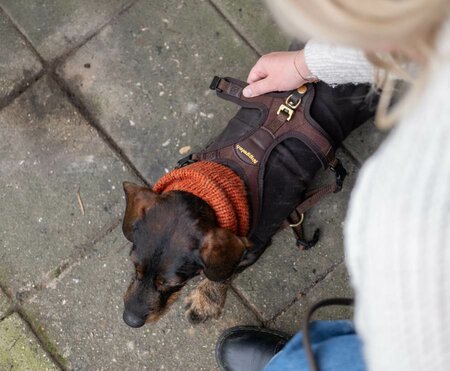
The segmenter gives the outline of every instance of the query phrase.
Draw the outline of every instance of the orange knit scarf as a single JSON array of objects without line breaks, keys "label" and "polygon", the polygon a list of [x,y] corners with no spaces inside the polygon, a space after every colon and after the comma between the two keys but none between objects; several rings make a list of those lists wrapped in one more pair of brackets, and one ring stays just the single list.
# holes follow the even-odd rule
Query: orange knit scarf
[{"label": "orange knit scarf", "polygon": [[172,171],[161,178],[153,187],[154,191],[158,193],[162,193],[176,190],[189,192],[202,199],[214,210],[219,226],[230,230],[239,236],[246,236],[249,231],[249,210],[245,187],[244,183],[240,177],[228,167],[214,162],[200,161]]}]

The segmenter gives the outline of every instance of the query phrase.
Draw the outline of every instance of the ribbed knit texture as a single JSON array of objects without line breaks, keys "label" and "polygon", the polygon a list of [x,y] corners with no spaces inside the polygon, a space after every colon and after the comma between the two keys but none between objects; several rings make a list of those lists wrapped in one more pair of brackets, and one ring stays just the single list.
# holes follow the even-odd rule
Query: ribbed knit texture
[{"label": "ribbed knit texture", "polygon": [[365,57],[363,52],[356,49],[327,44],[312,39],[306,45],[304,51],[305,57],[305,61],[312,74],[316,76],[321,80],[328,84],[333,85],[349,83],[357,83],[372,82],[374,79],[374,69]]},{"label": "ribbed knit texture", "polygon": [[177,190],[191,193],[207,202],[214,211],[216,215],[217,221],[220,227],[230,230],[239,236],[247,236],[249,229],[249,209],[246,194],[245,184],[240,177],[229,168],[223,165],[214,162],[200,161],[170,172],[164,176],[155,184],[153,188],[155,192],[160,193]]},{"label": "ribbed knit texture", "polygon": [[[450,370],[450,102],[450,28],[448,22],[437,45],[448,55],[437,57],[427,84],[421,97],[392,132],[376,153],[364,164],[353,192],[345,225],[346,259],[356,294],[355,318],[357,329],[363,340],[366,359],[369,370],[395,371]],[[330,83],[338,83],[352,79],[355,74],[339,71],[333,80],[329,75],[331,71],[327,65],[324,69]],[[345,50],[342,55],[334,54],[334,62],[340,66],[349,62]],[[315,64],[311,69],[320,76],[321,64]],[[308,60],[320,61],[319,57]]]}]

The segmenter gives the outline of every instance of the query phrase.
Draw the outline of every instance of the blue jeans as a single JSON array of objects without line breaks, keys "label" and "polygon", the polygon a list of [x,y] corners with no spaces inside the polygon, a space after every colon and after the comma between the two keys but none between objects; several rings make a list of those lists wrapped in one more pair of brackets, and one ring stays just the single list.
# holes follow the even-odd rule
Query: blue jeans
[{"label": "blue jeans", "polygon": [[[362,353],[362,344],[359,338],[356,334],[352,321],[312,321],[309,327],[310,340],[317,364],[321,371],[363,371],[366,369]],[[309,366],[302,342],[303,335],[300,331],[288,342],[281,352],[274,356],[267,366],[265,367],[264,371],[296,371],[309,370]]]}]

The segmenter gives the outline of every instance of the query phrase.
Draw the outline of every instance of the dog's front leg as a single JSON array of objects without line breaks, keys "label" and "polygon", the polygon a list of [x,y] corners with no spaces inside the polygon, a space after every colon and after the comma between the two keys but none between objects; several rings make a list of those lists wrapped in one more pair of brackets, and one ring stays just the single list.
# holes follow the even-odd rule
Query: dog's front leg
[{"label": "dog's front leg", "polygon": [[211,318],[218,318],[222,311],[225,302],[227,291],[231,283],[231,279],[227,279],[226,281],[219,282],[215,282],[205,278],[197,286],[188,296],[186,299],[186,316],[191,323],[196,324],[203,322]]}]

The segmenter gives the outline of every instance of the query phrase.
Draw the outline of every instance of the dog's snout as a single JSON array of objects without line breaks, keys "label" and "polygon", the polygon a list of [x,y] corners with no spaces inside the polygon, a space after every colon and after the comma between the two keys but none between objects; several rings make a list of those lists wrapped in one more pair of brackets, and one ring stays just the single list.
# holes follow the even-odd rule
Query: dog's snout
[{"label": "dog's snout", "polygon": [[131,327],[136,328],[142,327],[145,323],[145,318],[141,318],[137,316],[131,312],[125,310],[123,314],[123,319],[126,324]]}]

